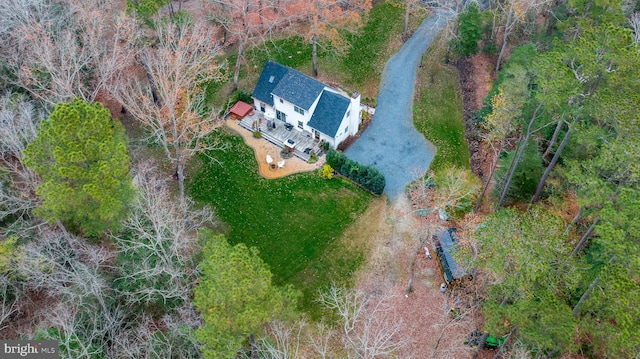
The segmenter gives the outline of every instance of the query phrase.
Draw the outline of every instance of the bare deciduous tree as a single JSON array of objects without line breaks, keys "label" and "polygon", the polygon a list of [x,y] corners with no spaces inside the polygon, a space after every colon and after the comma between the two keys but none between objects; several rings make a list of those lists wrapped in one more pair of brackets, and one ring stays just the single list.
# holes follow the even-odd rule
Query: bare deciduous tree
[{"label": "bare deciduous tree", "polygon": [[23,152],[28,144],[36,137],[38,123],[44,115],[43,111],[36,109],[32,102],[27,101],[24,96],[8,93],[0,97],[0,169],[4,173],[0,179],[0,219],[12,213],[21,216],[29,215],[31,209],[35,208],[40,203],[34,191],[40,181],[38,177],[34,172],[22,165]]},{"label": "bare deciduous tree", "polygon": [[234,68],[233,85],[233,90],[237,89],[241,64],[244,60],[245,51],[251,47],[262,43],[267,40],[274,31],[292,22],[296,18],[291,16],[289,6],[293,0],[203,0],[203,4],[210,19],[216,24],[222,27],[224,33],[222,42],[225,43],[229,40],[237,44],[237,55]]},{"label": "bare deciduous tree", "polygon": [[502,28],[502,36],[495,68],[496,73],[500,68],[506,47],[510,36],[517,28],[521,24],[527,20],[527,16],[529,12],[538,12],[548,1],[546,0],[508,0],[504,2],[497,1],[493,3],[497,7],[494,11],[494,27],[493,31],[497,32],[498,28]]},{"label": "bare deciduous tree", "polygon": [[[303,357],[303,334],[307,326],[306,321],[300,320],[293,323],[287,323],[278,321],[270,322],[267,326],[266,331],[268,336],[259,339],[256,343],[257,349],[253,354],[258,354],[259,358],[272,359],[293,359]],[[251,358],[251,353],[241,353],[242,357]]]},{"label": "bare deciduous tree", "polygon": [[181,206],[171,199],[168,186],[165,180],[158,176],[157,170],[151,165],[147,163],[136,166],[135,183],[140,191],[134,203],[129,218],[123,223],[124,233],[113,235],[121,258],[126,258],[119,267],[119,277],[115,280],[120,295],[126,304],[132,306],[148,305],[154,303],[166,304],[172,302],[188,303],[193,289],[195,264],[192,257],[198,248],[196,229],[213,222],[213,213],[207,208],[188,211],[188,221],[184,221]]},{"label": "bare deciduous tree", "polygon": [[155,44],[141,50],[137,58],[147,74],[147,79],[143,80],[123,73],[112,90],[114,97],[126,107],[127,111],[150,130],[150,138],[161,145],[168,159],[174,164],[175,170],[174,178],[178,179],[180,202],[185,214],[187,206],[184,190],[185,168],[187,160],[196,153],[215,147],[205,139],[221,123],[215,111],[207,107],[205,100],[205,84],[217,78],[220,74],[214,60],[219,53],[219,47],[213,43],[214,35],[213,29],[204,24],[198,23],[193,26],[175,24],[170,22],[156,27]]},{"label": "bare deciduous tree", "polygon": [[0,331],[6,329],[11,323],[12,316],[19,311],[20,307],[18,303],[17,296],[18,289],[15,284],[14,281],[10,280],[8,276],[3,273],[0,276]]},{"label": "bare deciduous tree", "polygon": [[15,76],[8,78],[13,84],[26,90],[35,98],[50,105],[69,101],[77,96],[87,101],[93,101],[99,92],[104,90],[112,79],[115,73],[128,64],[131,53],[127,46],[133,30],[133,22],[117,12],[112,3],[97,0],[85,1],[69,0],[58,3],[42,0],[12,0],[2,5],[4,11],[0,11],[0,28],[6,30],[5,36],[0,37],[2,48],[1,54],[8,68]]},{"label": "bare deciduous tree", "polygon": [[321,294],[319,301],[327,308],[335,311],[339,318],[342,338],[349,358],[357,358],[364,359],[384,357],[391,355],[404,347],[410,342],[411,338],[399,336],[403,323],[402,319],[396,315],[390,303],[392,296],[386,296],[379,298],[375,298],[359,291],[349,290],[332,285],[329,290]]},{"label": "bare deciduous tree", "polygon": [[300,33],[306,40],[312,44],[312,73],[314,77],[318,76],[317,46],[321,46],[325,43],[331,46],[331,52],[335,55],[342,55],[348,48],[348,44],[344,37],[340,33],[340,31],[347,31],[354,32],[362,23],[361,13],[368,11],[371,7],[371,0],[365,0],[351,1],[347,3],[337,0],[316,0],[299,1],[292,5],[292,15],[302,20],[297,28],[296,32]]},{"label": "bare deciduous tree", "polygon": [[194,359],[203,357],[193,333],[200,324],[200,318],[188,302],[174,313],[165,315],[159,320],[153,318],[145,312],[138,320],[138,325],[116,338],[113,344],[112,357],[119,358],[144,359],[171,358]]},{"label": "bare deciduous tree", "polygon": [[44,339],[62,340],[66,351],[65,356],[77,358],[90,358],[104,352],[103,343],[107,343],[119,335],[127,316],[123,307],[116,304],[111,300],[109,282],[101,270],[114,260],[110,252],[101,246],[89,244],[86,240],[70,235],[63,230],[45,227],[32,241],[22,247],[25,254],[18,270],[27,278],[27,287],[42,290],[57,301],[57,306],[52,310],[42,311],[37,328],[50,329],[43,332]]}]

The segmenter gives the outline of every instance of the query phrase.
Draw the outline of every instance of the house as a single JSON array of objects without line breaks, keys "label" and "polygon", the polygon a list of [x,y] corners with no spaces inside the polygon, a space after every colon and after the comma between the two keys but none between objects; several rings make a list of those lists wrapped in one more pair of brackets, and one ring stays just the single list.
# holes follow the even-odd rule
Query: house
[{"label": "house", "polygon": [[448,286],[461,283],[466,280],[470,279],[472,276],[454,257],[456,241],[455,237],[456,229],[454,228],[447,229],[443,229],[433,236],[433,247],[436,253],[439,262],[439,266],[443,274],[443,277]]},{"label": "house", "polygon": [[335,148],[350,135],[355,135],[358,131],[361,120],[360,95],[356,92],[350,97],[318,81],[295,70],[272,61],[267,61],[253,92],[254,106],[255,111],[262,114],[267,121],[272,121],[277,125],[279,120],[282,125],[306,133],[314,139],[328,142],[331,147]]}]

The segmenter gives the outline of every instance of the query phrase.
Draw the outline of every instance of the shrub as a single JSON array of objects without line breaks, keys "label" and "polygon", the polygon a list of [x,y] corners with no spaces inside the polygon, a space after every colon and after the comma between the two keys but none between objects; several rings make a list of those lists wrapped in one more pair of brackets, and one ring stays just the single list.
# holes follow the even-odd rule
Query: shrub
[{"label": "shrub", "polygon": [[231,95],[230,97],[230,101],[231,105],[232,105],[239,101],[242,101],[249,104],[253,103],[253,99],[251,96],[251,94],[245,91],[241,90],[235,90]]},{"label": "shrub", "polygon": [[484,54],[491,56],[495,55],[497,52],[497,46],[495,42],[491,40],[485,40],[484,43],[482,50]]},{"label": "shrub", "polygon": [[322,169],[321,175],[323,178],[332,179],[334,175],[334,169],[330,166],[331,165],[325,164]]},{"label": "shrub", "polygon": [[331,150],[329,150],[326,155],[326,160],[328,165],[335,169],[341,169],[342,165],[345,163],[346,157],[335,151]]},{"label": "shrub", "polygon": [[254,131],[253,133],[253,137],[256,138],[260,139],[261,137],[262,139],[262,135],[261,132],[257,131]]},{"label": "shrub", "polygon": [[477,4],[472,2],[463,13],[460,14],[458,18],[458,36],[456,40],[452,41],[452,47],[455,53],[462,57],[475,55],[478,51],[478,41],[482,39],[482,19]]},{"label": "shrub", "polygon": [[251,96],[251,94],[245,91],[237,89],[230,96],[228,100],[226,105],[221,113],[225,113],[229,111],[233,105],[237,103],[238,101],[242,101],[249,104],[253,104],[253,99]]},{"label": "shrub", "polygon": [[342,154],[335,151],[329,151],[327,154],[327,165],[337,170],[339,173],[366,188],[375,194],[380,195],[383,191],[386,184],[386,181],[383,174],[378,171],[375,167],[360,164],[347,158]]},{"label": "shrub", "polygon": [[317,162],[318,161],[318,157],[316,153],[312,151],[310,155],[310,159],[309,159],[308,163],[312,164]]}]

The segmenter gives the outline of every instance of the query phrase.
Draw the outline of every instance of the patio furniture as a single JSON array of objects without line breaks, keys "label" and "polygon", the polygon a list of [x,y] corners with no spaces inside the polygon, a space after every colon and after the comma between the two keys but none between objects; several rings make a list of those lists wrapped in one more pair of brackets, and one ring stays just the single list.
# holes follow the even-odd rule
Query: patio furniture
[{"label": "patio furniture", "polygon": [[266,162],[269,166],[270,165],[273,163],[273,160],[271,156],[270,155],[266,155]]},{"label": "patio furniture", "polygon": [[277,163],[278,168],[283,168],[285,164],[285,160],[282,160]]}]

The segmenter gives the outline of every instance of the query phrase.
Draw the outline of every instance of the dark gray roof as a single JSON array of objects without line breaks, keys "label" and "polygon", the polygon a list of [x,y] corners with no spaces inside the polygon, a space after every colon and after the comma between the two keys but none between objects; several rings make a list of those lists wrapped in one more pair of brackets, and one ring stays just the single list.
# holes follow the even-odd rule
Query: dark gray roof
[{"label": "dark gray roof", "polygon": [[305,75],[295,70],[288,68],[288,72],[273,90],[272,93],[277,96],[293,104],[306,110],[309,110],[324,88],[324,84]]},{"label": "dark gray roof", "polygon": [[311,127],[331,137],[335,137],[341,123],[350,104],[350,100],[338,94],[324,90],[315,109],[315,110],[308,124]]},{"label": "dark gray roof", "polygon": [[260,77],[253,92],[252,96],[257,99],[270,105],[273,106],[273,98],[272,93],[274,89],[288,72],[289,68],[269,60],[266,62]]},{"label": "dark gray roof", "polygon": [[287,101],[303,109],[308,110],[318,97],[324,88],[324,84],[295,70],[277,63],[270,60],[266,62],[260,77],[252,94],[253,97],[270,105],[273,105],[273,98],[272,94],[282,98]]},{"label": "dark gray roof", "polygon": [[437,233],[436,240],[434,243],[434,248],[442,265],[444,278],[447,283],[450,283],[456,280],[464,277],[468,275],[467,271],[460,265],[453,255],[456,251],[455,246],[455,240],[454,238],[455,228],[447,229],[449,230],[444,229]]}]

